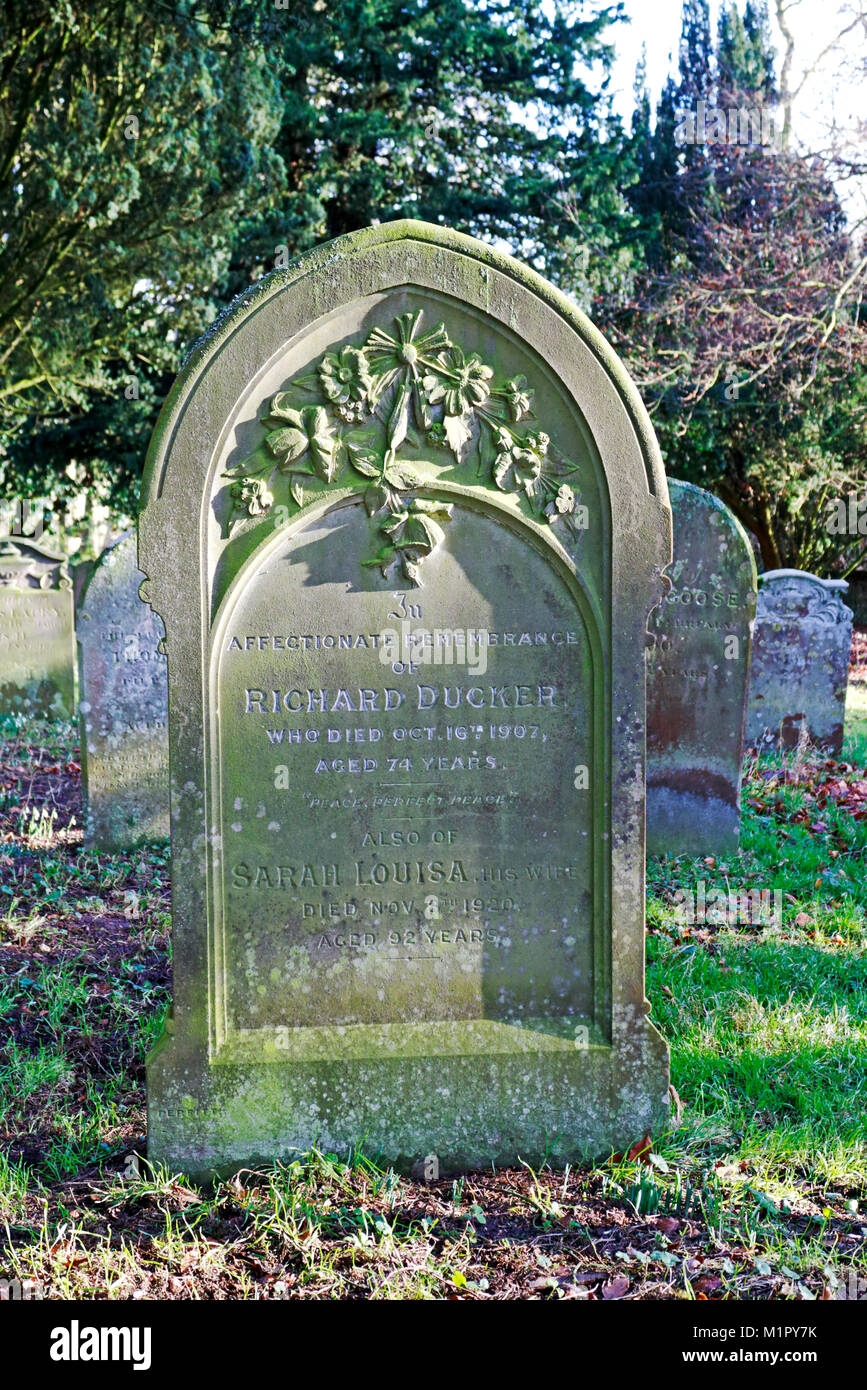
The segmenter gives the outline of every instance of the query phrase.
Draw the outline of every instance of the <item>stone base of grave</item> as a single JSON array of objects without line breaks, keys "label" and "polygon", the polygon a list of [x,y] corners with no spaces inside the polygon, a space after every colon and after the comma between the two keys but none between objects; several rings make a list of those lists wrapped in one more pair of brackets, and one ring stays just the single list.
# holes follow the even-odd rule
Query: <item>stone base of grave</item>
[{"label": "stone base of grave", "polygon": [[[209,1064],[203,1052],[182,1050],[170,1024],[148,1061],[148,1161],[201,1180],[226,1176],[242,1168],[290,1160],[313,1148],[345,1157],[355,1150],[406,1173],[428,1156],[435,1156],[440,1174],[547,1161],[557,1166],[625,1150],[646,1134],[665,1127],[669,1105],[668,1047],[646,1016],[625,1022],[622,1045],[577,1047],[574,1038],[486,1021],[425,1027],[429,1055],[411,1055],[422,1044],[412,1028],[397,1026],[302,1030],[289,1039],[295,1058],[263,1064]],[[341,1055],[321,1058],[327,1045]],[[453,1051],[450,1056],[443,1046],[450,1033]]]}]

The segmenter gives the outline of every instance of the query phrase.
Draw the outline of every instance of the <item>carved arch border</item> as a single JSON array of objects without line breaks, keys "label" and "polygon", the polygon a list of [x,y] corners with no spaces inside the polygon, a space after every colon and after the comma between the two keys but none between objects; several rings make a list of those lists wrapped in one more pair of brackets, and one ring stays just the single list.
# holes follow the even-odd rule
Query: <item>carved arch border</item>
[{"label": "carved arch border", "polygon": [[[429,497],[441,496],[504,524],[541,556],[567,591],[583,624],[591,663],[592,755],[590,821],[604,825],[606,833],[595,840],[592,857],[593,876],[601,891],[592,891],[593,1016],[591,1022],[591,1042],[599,1046],[610,1043],[611,967],[611,939],[606,927],[611,910],[611,804],[605,793],[610,781],[610,741],[605,736],[605,718],[611,695],[604,658],[606,647],[600,615],[566,551],[541,525],[530,521],[491,493],[441,481],[416,490]],[[209,1060],[229,1063],[239,1060],[238,1051],[232,1048],[226,982],[227,949],[223,897],[222,855],[226,841],[223,812],[222,718],[217,694],[226,635],[238,602],[264,562],[329,513],[362,503],[363,486],[360,482],[309,506],[260,542],[240,567],[221,600],[211,628],[207,660],[205,727],[210,731],[207,767],[213,771],[205,786],[207,824],[213,828],[207,844],[208,921],[213,924],[208,933]],[[478,1020],[468,1020],[451,1026],[465,1035],[464,1050],[491,1053],[491,1046],[478,1031]],[[375,1056],[380,1051],[375,1040],[385,1032],[383,1025],[361,1023],[352,1027],[363,1041],[357,1056]],[[275,1029],[258,1030],[271,1046],[258,1060],[282,1060],[271,1037]],[[422,1039],[430,1033],[429,1024],[401,1025],[403,1030]],[[327,1042],[339,1030],[299,1028],[299,1032],[322,1031],[324,1043],[323,1060],[328,1054]],[[426,1047],[428,1055],[437,1055],[436,1047]],[[249,1048],[240,1054],[248,1059]]]}]

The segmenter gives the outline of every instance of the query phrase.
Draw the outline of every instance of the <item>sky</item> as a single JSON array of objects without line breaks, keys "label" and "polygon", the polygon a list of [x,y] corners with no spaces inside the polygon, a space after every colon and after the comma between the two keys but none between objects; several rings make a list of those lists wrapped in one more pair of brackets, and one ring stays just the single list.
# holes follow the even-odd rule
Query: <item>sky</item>
[{"label": "sky", "polygon": [[[632,92],[635,70],[645,44],[647,56],[648,82],[654,101],[670,72],[677,76],[678,49],[682,12],[682,0],[623,0],[630,23],[614,27],[616,60],[612,78],[616,109],[627,121],[632,109]],[[867,62],[863,30],[845,38],[841,51],[828,56],[808,81],[792,115],[796,141],[808,149],[819,148],[832,116],[851,129],[863,118],[865,75],[846,70]],[[789,12],[789,22],[796,42],[795,79],[811,65],[846,22],[846,12],[852,13],[852,0],[795,0]],[[842,190],[851,219],[862,216],[867,208],[867,187],[863,181],[851,181]],[[720,0],[710,0],[712,30],[715,36]],[[783,43],[772,19],[779,54]],[[744,0],[739,1],[743,13]]]}]

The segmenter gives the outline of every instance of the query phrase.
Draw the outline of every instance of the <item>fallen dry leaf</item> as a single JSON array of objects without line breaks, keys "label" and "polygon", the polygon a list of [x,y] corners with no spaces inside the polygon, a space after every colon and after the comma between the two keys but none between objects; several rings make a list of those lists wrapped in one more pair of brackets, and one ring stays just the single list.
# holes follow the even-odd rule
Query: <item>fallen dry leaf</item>
[{"label": "fallen dry leaf", "polygon": [[612,1300],[622,1298],[629,1289],[629,1279],[622,1275],[603,1284],[602,1289],[602,1296],[603,1300]]}]

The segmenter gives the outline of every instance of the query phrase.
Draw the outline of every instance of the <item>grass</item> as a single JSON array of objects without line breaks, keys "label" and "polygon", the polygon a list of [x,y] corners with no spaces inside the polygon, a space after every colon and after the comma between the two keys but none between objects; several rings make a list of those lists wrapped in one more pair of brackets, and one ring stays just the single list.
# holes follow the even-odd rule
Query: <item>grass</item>
[{"label": "grass", "polygon": [[847,691],[845,718],[845,735],[843,757],[863,767],[867,764],[867,684],[850,681]]},{"label": "grass", "polygon": [[[520,1168],[428,1183],[408,1181],[358,1153],[347,1162],[320,1152],[204,1190],[145,1163],[144,1059],[158,1034],[169,997],[170,961],[167,845],[99,859],[81,845],[77,750],[70,726],[6,727],[0,764],[0,1279],[33,1281],[51,1298],[414,1299],[807,1299],[838,1296],[867,1273],[867,1065],[867,819],[839,787],[862,776],[867,750],[867,706],[852,720],[843,763],[832,765],[804,750],[784,761],[758,760],[748,767],[741,856],[651,860],[648,866],[648,989],[655,1019],[672,1047],[672,1079],[682,1110],[678,1125],[601,1164],[560,1172]],[[676,896],[703,882],[706,890],[770,889],[782,895],[778,922],[685,921]]]}]

